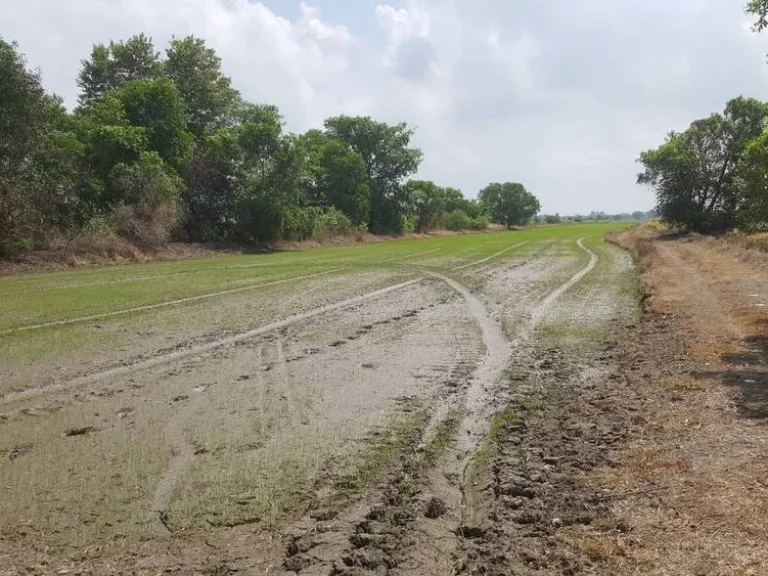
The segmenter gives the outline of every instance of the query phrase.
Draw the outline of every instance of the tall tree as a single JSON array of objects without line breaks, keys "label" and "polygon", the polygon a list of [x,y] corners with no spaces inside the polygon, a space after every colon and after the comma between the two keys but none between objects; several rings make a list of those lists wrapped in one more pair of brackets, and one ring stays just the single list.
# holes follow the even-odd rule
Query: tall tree
[{"label": "tall tree", "polygon": [[119,88],[128,82],[139,80],[145,80],[158,77],[162,71],[162,65],[151,38],[142,33],[131,37],[127,41],[117,42],[110,41],[109,45],[99,44],[94,45],[91,54],[90,59],[82,61],[82,66],[78,78],[78,85],[81,89],[79,100],[81,105],[86,105],[95,99],[108,92]]},{"label": "tall tree", "polygon": [[413,208],[414,215],[416,218],[416,230],[419,232],[424,232],[439,226],[442,217],[446,210],[446,198],[445,189],[438,186],[433,182],[421,180],[412,180],[407,183],[406,188],[410,198]]},{"label": "tall tree", "polygon": [[422,158],[421,150],[409,146],[414,132],[406,123],[392,125],[375,121],[368,117],[341,116],[325,120],[326,131],[329,136],[344,142],[360,155],[364,162],[371,192],[371,203],[370,226],[373,232],[400,232],[408,207],[408,200],[404,185],[406,179],[417,171]]},{"label": "tall tree", "polygon": [[740,160],[736,182],[739,199],[736,217],[739,228],[747,232],[762,232],[768,230],[768,128],[762,134],[747,145]]},{"label": "tall tree", "polygon": [[367,224],[370,216],[370,191],[364,162],[361,156],[346,143],[330,137],[318,130],[312,130],[299,138],[299,146],[304,157],[305,167],[304,186],[307,190],[308,200],[311,204],[321,207],[335,207],[346,215],[356,225]]},{"label": "tall tree", "polygon": [[729,101],[723,114],[714,114],[707,118],[695,121],[684,133],[670,133],[663,145],[656,149],[643,152],[639,158],[645,169],[638,176],[638,183],[651,186],[656,192],[658,210],[662,219],[666,222],[699,232],[715,232],[730,229],[734,224],[739,199],[735,180],[742,153],[750,141],[762,133],[768,113],[768,105],[757,100],[740,97]]},{"label": "tall tree", "polygon": [[532,193],[528,192],[521,183],[494,183],[481,190],[478,197],[486,207],[494,223],[505,225],[509,228],[529,223],[540,210],[540,204],[538,200]]},{"label": "tall tree", "polygon": [[99,182],[94,182],[89,201],[103,209],[109,206],[111,199],[103,195],[102,185],[108,178],[115,165],[122,163],[129,164],[137,161],[142,151],[146,151],[149,140],[147,127],[130,125],[122,100],[114,93],[108,93],[94,100],[87,108],[77,110],[75,130],[79,138],[84,144],[84,152],[94,177]]},{"label": "tall tree", "polygon": [[26,60],[19,52],[15,43],[9,44],[0,37],[0,253],[11,251],[14,243],[22,237],[26,228],[37,226],[33,214],[33,183],[29,166],[30,159],[38,150],[45,128],[45,118],[46,98],[39,74],[26,69]]},{"label": "tall tree", "polygon": [[239,93],[231,87],[231,79],[221,72],[221,60],[213,49],[207,47],[203,39],[191,36],[180,39],[172,39],[166,52],[167,58],[164,64],[164,73],[176,84],[186,105],[189,129],[199,138],[205,133],[221,127],[230,118],[239,99]]},{"label": "tall tree", "polygon": [[187,130],[186,108],[178,90],[172,81],[166,78],[157,78],[146,80],[137,80],[126,83],[116,94],[124,108],[126,117],[132,126],[142,127],[147,130],[147,149],[156,151],[165,162],[177,171],[181,171],[191,157],[194,145],[193,135]]},{"label": "tall tree", "polygon": [[186,182],[185,197],[186,218],[185,225],[187,235],[190,239],[209,242],[214,241],[231,240],[236,230],[236,213],[238,198],[244,177],[235,132],[230,128],[223,128],[215,132],[207,135],[199,142],[185,175]]}]

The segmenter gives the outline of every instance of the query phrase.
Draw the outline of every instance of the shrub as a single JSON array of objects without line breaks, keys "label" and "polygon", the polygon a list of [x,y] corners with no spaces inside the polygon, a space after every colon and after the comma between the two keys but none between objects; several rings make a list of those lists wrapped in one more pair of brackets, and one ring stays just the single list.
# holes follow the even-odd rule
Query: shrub
[{"label": "shrub", "polygon": [[345,214],[334,207],[331,207],[318,215],[314,232],[314,238],[321,239],[336,236],[344,236],[349,235],[354,232],[356,228]]},{"label": "shrub", "polygon": [[156,152],[142,153],[139,162],[130,165],[118,164],[110,174],[110,190],[112,197],[119,199],[112,212],[112,221],[117,234],[142,247],[152,247],[167,243],[179,220],[180,192],[182,188],[182,181],[174,174],[169,172]]},{"label": "shrub", "polygon": [[444,215],[443,221],[445,229],[455,231],[470,229],[472,226],[472,220],[465,212],[457,210]]},{"label": "shrub", "polygon": [[287,240],[300,241],[309,239],[314,236],[316,227],[320,216],[320,209],[315,207],[299,208],[291,206],[285,206],[281,212],[281,219],[280,238]]},{"label": "shrub", "polygon": [[487,215],[481,214],[474,218],[470,217],[465,211],[457,210],[446,214],[443,219],[443,224],[445,229],[454,231],[467,230],[485,230],[490,224],[490,219]]},{"label": "shrub", "polygon": [[472,224],[471,229],[476,230],[485,230],[490,226],[491,222],[490,217],[484,214],[482,214],[472,219]]}]

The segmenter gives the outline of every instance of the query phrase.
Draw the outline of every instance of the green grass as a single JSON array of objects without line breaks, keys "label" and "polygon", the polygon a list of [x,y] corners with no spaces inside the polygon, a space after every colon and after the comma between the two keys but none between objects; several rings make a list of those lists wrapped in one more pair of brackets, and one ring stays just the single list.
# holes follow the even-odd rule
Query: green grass
[{"label": "green grass", "polygon": [[[172,262],[159,262],[0,277],[0,393],[74,375],[88,365],[92,371],[119,360],[130,359],[191,340],[250,329],[306,309],[421,276],[425,270],[447,271],[484,259],[517,244],[526,243],[497,257],[498,261],[533,253],[546,243],[568,243],[585,235],[598,239],[607,231],[625,226],[614,223],[535,228],[527,230],[403,240],[257,255],[239,255]],[[464,270],[460,277],[471,277],[471,270]],[[134,308],[159,305],[159,308],[139,310]],[[174,301],[205,297],[188,303]]]},{"label": "green grass", "polygon": [[375,439],[356,456],[351,472],[342,475],[334,481],[325,505],[331,510],[338,510],[353,501],[376,481],[392,468],[394,463],[412,453],[418,443],[428,419],[428,413],[422,409],[414,409],[401,418],[395,420],[385,432]]},{"label": "green grass", "polygon": [[[177,262],[160,262],[51,273],[0,277],[0,300],[3,314],[0,318],[0,331],[38,323],[69,319],[186,298],[346,267],[357,268],[399,266],[407,265],[409,257],[421,264],[447,268],[464,264],[486,257],[517,242],[599,235],[620,225],[595,225],[537,228],[529,230],[397,241],[261,255],[242,255]],[[431,254],[419,255],[427,250],[437,250]],[[395,258],[406,258],[395,262],[384,262]]]}]

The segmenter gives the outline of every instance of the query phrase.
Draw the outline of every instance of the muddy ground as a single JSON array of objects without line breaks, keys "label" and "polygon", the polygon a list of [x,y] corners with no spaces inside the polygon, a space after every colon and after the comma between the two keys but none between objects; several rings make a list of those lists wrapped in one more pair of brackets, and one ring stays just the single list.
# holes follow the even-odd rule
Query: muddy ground
[{"label": "muddy ground", "polygon": [[[426,574],[764,574],[765,492],[757,473],[765,468],[763,369],[759,322],[744,310],[762,312],[765,281],[752,277],[761,264],[723,248],[716,257],[735,261],[729,281],[716,279],[710,245],[624,236],[621,241],[635,252],[643,267],[640,284],[628,251],[595,239],[537,241],[499,257],[453,271],[438,261],[373,277],[341,294],[314,286],[319,302],[288,318],[277,311],[263,330],[229,334],[131,359],[124,367],[105,360],[89,374],[48,369],[45,389],[0,399],[0,490],[0,574]],[[686,316],[686,306],[694,296],[712,317]],[[648,257],[663,263],[652,269]]]}]

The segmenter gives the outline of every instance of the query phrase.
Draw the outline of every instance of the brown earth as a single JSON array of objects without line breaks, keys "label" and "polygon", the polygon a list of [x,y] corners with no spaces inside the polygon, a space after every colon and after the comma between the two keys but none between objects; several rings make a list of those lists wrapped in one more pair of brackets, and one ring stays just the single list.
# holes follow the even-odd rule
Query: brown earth
[{"label": "brown earth", "polygon": [[760,575],[768,573],[768,353],[766,330],[768,323],[768,263],[763,252],[746,249],[737,243],[712,238],[651,236],[644,228],[617,236],[615,240],[631,248],[641,262],[647,295],[646,316],[638,334],[625,347],[621,382],[637,397],[637,423],[623,448],[614,455],[613,466],[601,466],[578,480],[581,487],[594,493],[609,495],[605,517],[588,528],[573,530],[569,537],[592,574]]},{"label": "brown earth", "polygon": [[[640,263],[645,300],[643,317],[635,326],[616,325],[615,338],[604,339],[591,349],[574,350],[561,339],[540,342],[538,368],[527,393],[517,394],[499,427],[492,457],[478,485],[483,513],[480,525],[469,532],[456,573],[508,575],[553,575],[557,574],[734,576],[768,574],[768,350],[766,334],[768,295],[768,263],[762,253],[725,240],[696,237],[664,237],[643,228],[613,236],[613,240],[631,249]],[[578,369],[588,363],[593,370]]]},{"label": "brown earth", "polygon": [[[406,573],[419,531],[430,531],[450,541],[431,573],[453,564],[460,542],[455,533],[463,518],[463,490],[472,458],[492,424],[493,414],[505,408],[506,363],[519,357],[522,341],[532,339],[533,316],[551,308],[565,285],[576,296],[575,284],[591,271],[589,252],[572,240],[560,242],[557,252],[546,248],[550,240],[493,263],[478,261],[483,268],[439,275],[427,268],[420,279],[403,282],[394,275],[381,287],[364,271],[340,286],[319,277],[296,290],[326,296],[290,317],[282,308],[293,299],[272,295],[279,321],[213,341],[192,341],[131,361],[131,349],[121,350],[123,365],[93,364],[89,373],[71,372],[79,363],[64,361],[42,381],[35,371],[25,371],[26,390],[0,398],[0,427],[0,574],[231,574],[317,574]],[[493,297],[466,287],[465,278],[494,286]],[[515,284],[496,280],[503,268],[517,269]],[[248,303],[233,298],[226,305],[246,311]]]},{"label": "brown earth", "polygon": [[[557,575],[561,574],[734,576],[768,574],[768,351],[766,331],[768,296],[768,265],[762,252],[745,249],[743,243],[708,238],[654,236],[646,229],[638,229],[612,238],[632,251],[640,263],[644,300],[643,315],[636,321],[620,314],[612,318],[610,330],[588,342],[545,328],[512,373],[509,405],[492,427],[485,462],[480,457],[473,481],[464,487],[464,510],[453,527],[459,543],[433,531],[415,532],[407,563],[393,571],[399,574]],[[561,306],[580,309],[566,298]]]}]

